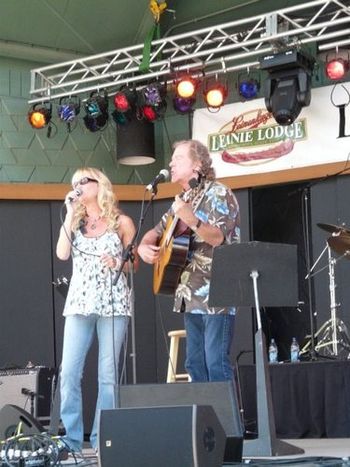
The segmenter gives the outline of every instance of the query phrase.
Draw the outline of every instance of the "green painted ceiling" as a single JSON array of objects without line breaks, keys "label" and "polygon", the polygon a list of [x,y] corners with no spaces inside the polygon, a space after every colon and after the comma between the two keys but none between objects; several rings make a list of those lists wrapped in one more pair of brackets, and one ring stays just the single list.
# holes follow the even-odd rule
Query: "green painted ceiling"
[{"label": "green painted ceiling", "polygon": [[[147,0],[0,0],[0,55],[9,55],[13,57],[21,54],[21,45],[27,53],[27,58],[34,59],[39,48],[52,49],[52,61],[55,62],[58,52],[63,51],[86,56],[136,44],[142,43],[153,23]],[[168,0],[168,9],[175,12],[165,12],[161,18],[162,35],[176,34],[257,14],[306,2],[295,0],[279,0],[278,2],[270,0]],[[31,51],[24,47],[30,45]]]}]

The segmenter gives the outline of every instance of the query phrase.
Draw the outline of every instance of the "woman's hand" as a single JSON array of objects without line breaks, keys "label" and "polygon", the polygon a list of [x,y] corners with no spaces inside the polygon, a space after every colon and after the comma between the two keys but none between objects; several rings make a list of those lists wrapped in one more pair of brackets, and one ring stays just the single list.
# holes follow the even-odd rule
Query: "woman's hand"
[{"label": "woman's hand", "polygon": [[121,260],[114,256],[108,253],[105,253],[101,255],[100,259],[102,264],[104,268],[107,268],[115,270],[119,268],[121,264]]}]

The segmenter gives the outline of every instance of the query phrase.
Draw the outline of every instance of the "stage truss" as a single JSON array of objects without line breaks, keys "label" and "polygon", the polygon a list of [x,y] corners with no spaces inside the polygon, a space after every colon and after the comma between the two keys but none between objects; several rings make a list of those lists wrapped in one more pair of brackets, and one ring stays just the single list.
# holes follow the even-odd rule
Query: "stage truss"
[{"label": "stage truss", "polygon": [[259,57],[266,54],[291,47],[299,47],[315,42],[319,50],[330,50],[339,47],[348,47],[350,43],[350,8],[348,0],[317,0],[264,14],[193,31],[183,34],[166,37],[152,42],[149,71],[141,74],[138,69],[142,61],[143,44],[136,45],[82,58],[43,67],[31,70],[30,104],[55,99],[104,90],[112,95],[123,85],[132,84],[139,88],[155,78],[166,81],[173,80],[180,71],[188,71],[192,74],[209,76],[244,69],[249,70],[259,68]]}]

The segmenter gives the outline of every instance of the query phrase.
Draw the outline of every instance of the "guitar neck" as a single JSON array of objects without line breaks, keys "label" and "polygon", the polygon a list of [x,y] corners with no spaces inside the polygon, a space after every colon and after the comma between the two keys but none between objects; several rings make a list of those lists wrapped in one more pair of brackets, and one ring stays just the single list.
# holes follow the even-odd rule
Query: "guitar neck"
[{"label": "guitar neck", "polygon": [[178,216],[175,215],[172,220],[171,224],[169,225],[166,237],[166,244],[169,244],[170,241],[173,236],[177,223],[179,219]]}]

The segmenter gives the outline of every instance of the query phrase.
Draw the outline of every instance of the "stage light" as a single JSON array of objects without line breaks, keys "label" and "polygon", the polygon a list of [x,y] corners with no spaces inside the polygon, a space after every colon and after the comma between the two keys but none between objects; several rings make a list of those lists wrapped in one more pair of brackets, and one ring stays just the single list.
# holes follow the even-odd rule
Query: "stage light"
[{"label": "stage light", "polygon": [[85,108],[86,114],[83,119],[86,127],[89,131],[94,132],[105,129],[109,118],[108,111],[108,97],[106,93],[102,95],[95,92],[91,92],[89,99],[85,103]]},{"label": "stage light", "polygon": [[258,94],[260,89],[260,83],[258,79],[252,78],[247,77],[243,78],[239,76],[237,86],[238,90],[238,94],[240,95],[243,100],[247,100],[255,98]]},{"label": "stage light", "polygon": [[71,132],[71,125],[76,118],[79,113],[80,113],[80,109],[81,105],[79,97],[70,98],[62,97],[59,102],[59,105],[57,109],[58,116],[61,121],[67,124],[68,132]]},{"label": "stage light", "polygon": [[114,110],[111,115],[114,121],[117,125],[126,125],[129,121],[130,120],[128,117],[128,112],[119,112],[116,110]]},{"label": "stage light", "polygon": [[348,72],[349,68],[349,60],[346,60],[340,57],[339,57],[326,62],[326,69],[325,67],[327,77],[332,80],[339,80],[343,79],[346,73]]},{"label": "stage light", "polygon": [[158,107],[162,106],[164,100],[166,96],[166,86],[158,82],[153,82],[141,90],[141,95],[143,100],[143,104],[147,106]]},{"label": "stage light", "polygon": [[200,82],[198,79],[194,78],[189,75],[185,75],[175,80],[175,90],[176,96],[180,98],[187,99],[194,98],[197,91],[198,85],[199,87]]},{"label": "stage light", "polygon": [[125,86],[124,86],[115,94],[114,98],[114,102],[115,108],[117,111],[122,113],[130,111],[134,106],[136,102],[137,98],[137,96],[136,91]]},{"label": "stage light", "polygon": [[157,112],[154,107],[153,107],[149,105],[146,105],[142,107],[142,115],[145,119],[146,120],[150,122],[153,122],[158,119],[158,115]]},{"label": "stage light", "polygon": [[158,82],[153,82],[148,85],[144,88],[139,91],[138,95],[137,114],[139,118],[143,118],[148,121],[152,122],[163,117],[165,113],[167,105],[166,100],[166,86]]},{"label": "stage light", "polygon": [[46,127],[50,123],[52,116],[52,103],[44,103],[42,104],[35,104],[32,108],[28,113],[28,120],[31,126],[36,129],[41,129]]},{"label": "stage light", "polygon": [[209,111],[219,110],[224,103],[226,98],[227,98],[228,92],[227,86],[215,80],[215,81],[211,83],[208,81],[206,85],[205,89],[203,93],[205,102],[207,106]]},{"label": "stage light", "polygon": [[260,59],[260,66],[262,70],[266,70],[270,75],[265,82],[265,104],[268,111],[271,112],[276,121],[280,125],[289,125],[294,122],[300,113],[302,108],[308,106],[311,101],[311,78],[315,60],[303,52],[294,49],[279,53],[265,56]]},{"label": "stage light", "polygon": [[193,111],[193,106],[195,102],[195,98],[184,98],[176,96],[173,100],[173,106],[176,111],[181,114],[184,114],[189,113]]}]

